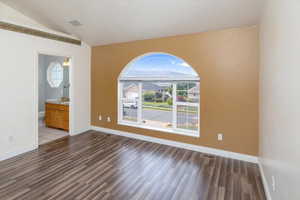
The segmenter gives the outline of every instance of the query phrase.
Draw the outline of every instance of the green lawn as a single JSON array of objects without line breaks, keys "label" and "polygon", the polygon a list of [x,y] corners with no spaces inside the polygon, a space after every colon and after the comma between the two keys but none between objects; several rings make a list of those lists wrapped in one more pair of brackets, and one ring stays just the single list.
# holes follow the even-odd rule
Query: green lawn
[{"label": "green lawn", "polygon": [[171,105],[170,105],[166,102],[143,102],[143,106],[159,107],[166,108],[170,108],[173,106]]},{"label": "green lawn", "polygon": [[[143,102],[143,108],[158,110],[171,111],[172,109],[172,105],[170,105],[166,102]],[[193,107],[188,107],[187,109],[185,108],[178,110],[178,112],[182,112],[195,113],[197,112],[197,109]]]}]

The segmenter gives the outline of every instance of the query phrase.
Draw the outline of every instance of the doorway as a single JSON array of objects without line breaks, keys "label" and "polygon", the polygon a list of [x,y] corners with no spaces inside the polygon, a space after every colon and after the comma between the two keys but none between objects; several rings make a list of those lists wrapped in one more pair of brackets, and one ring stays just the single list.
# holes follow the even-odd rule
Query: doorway
[{"label": "doorway", "polygon": [[38,54],[38,145],[42,145],[67,136],[69,135],[69,131],[70,95],[70,66],[71,60],[69,57],[49,55],[45,54]]}]

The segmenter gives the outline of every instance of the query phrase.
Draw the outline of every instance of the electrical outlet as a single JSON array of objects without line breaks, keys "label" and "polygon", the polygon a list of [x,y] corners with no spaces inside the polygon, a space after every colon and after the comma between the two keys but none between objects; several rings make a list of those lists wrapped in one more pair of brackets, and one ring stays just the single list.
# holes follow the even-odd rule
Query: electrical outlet
[{"label": "electrical outlet", "polygon": [[217,139],[220,141],[224,140],[223,139],[223,133],[218,133],[217,135]]},{"label": "electrical outlet", "polygon": [[111,122],[111,118],[109,117],[107,117],[107,122]]},{"label": "electrical outlet", "polygon": [[100,114],[98,117],[99,121],[103,120],[102,119],[102,116]]},{"label": "electrical outlet", "polygon": [[276,190],[276,185],[275,176],[272,176],[272,191],[275,192]]}]

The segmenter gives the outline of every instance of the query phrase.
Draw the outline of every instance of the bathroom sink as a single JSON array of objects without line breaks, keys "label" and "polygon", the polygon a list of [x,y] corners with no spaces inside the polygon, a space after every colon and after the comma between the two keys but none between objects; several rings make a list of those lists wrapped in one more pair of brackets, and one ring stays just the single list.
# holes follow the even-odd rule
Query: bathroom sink
[{"label": "bathroom sink", "polygon": [[58,99],[50,99],[45,101],[48,103],[57,104],[65,105],[69,105],[69,101],[62,101]]}]

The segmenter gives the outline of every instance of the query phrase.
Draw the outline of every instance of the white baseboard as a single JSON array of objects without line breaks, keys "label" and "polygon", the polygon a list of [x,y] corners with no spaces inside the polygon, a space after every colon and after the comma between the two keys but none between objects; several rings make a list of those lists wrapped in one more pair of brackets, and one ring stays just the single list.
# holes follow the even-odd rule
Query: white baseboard
[{"label": "white baseboard", "polygon": [[91,128],[89,127],[82,129],[74,132],[70,130],[69,133],[70,136],[74,136],[85,132],[91,130]]},{"label": "white baseboard", "polygon": [[[37,146],[29,147],[21,149],[16,151],[5,153],[2,155],[0,152],[0,161],[2,161],[19,155],[36,149],[38,148],[38,144]],[[80,134],[90,130],[90,127],[83,129],[75,132],[75,133],[69,134],[72,136]]]},{"label": "white baseboard", "polygon": [[34,150],[38,148],[38,146],[32,146],[34,147],[29,147],[21,149],[16,151],[5,153],[4,155],[0,155],[0,161],[1,161],[11,158],[20,154],[21,154]]},{"label": "white baseboard", "polygon": [[146,141],[162,144],[186,149],[215,155],[229,158],[241,160],[254,163],[258,163],[258,157],[254,156],[243,154],[233,152],[207,147],[195,145],[179,142],[163,139],[140,135],[138,134],[132,133],[116,130],[100,127],[95,126],[91,126],[91,129],[97,131],[111,134],[123,136]]},{"label": "white baseboard", "polygon": [[267,200],[272,200],[270,189],[269,190],[269,185],[266,178],[262,164],[260,159],[258,159],[258,163],[260,171],[260,173],[261,175],[264,188]]}]

